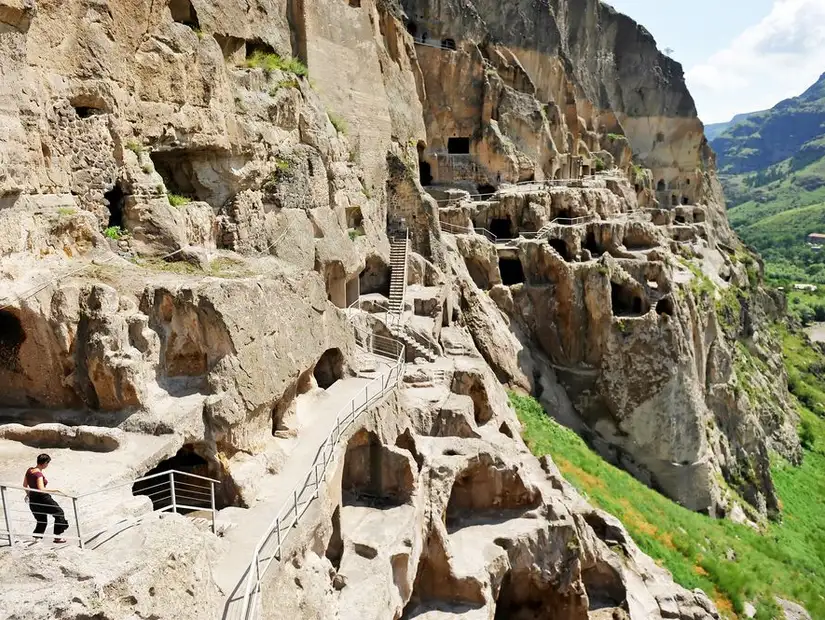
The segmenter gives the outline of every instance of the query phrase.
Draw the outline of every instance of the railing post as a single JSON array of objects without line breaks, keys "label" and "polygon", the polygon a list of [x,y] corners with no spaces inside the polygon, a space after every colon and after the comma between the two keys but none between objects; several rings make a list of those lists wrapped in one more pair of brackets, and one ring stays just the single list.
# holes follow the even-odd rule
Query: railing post
[{"label": "railing post", "polygon": [[77,498],[72,496],[72,505],[78,538],[79,546],[82,550],[84,548],[84,544],[82,536],[78,514],[77,505]]},{"label": "railing post", "polygon": [[212,518],[212,530],[213,534],[216,534],[216,513],[215,490],[215,483],[213,480],[210,484],[210,492],[211,490],[210,498]]},{"label": "railing post", "polygon": [[298,513],[298,493],[296,489],[295,491],[293,491],[294,498],[294,502],[295,520],[293,526],[293,527],[297,527],[298,523],[299,516]]},{"label": "railing post", "polygon": [[172,512],[177,512],[176,507],[176,497],[174,481],[174,471],[169,471],[169,481],[171,493]]},{"label": "railing post", "polygon": [[314,496],[317,500],[320,494],[320,479],[318,471],[318,465],[316,462],[314,466],[315,480],[315,492]]},{"label": "railing post", "polygon": [[11,525],[8,508],[6,501],[6,487],[0,485],[0,502],[2,503],[2,507],[4,515],[4,519],[7,531],[8,531],[9,545],[13,546],[14,542],[14,538],[12,530]]},{"label": "railing post", "polygon": [[281,546],[282,542],[281,535],[281,531],[280,518],[276,519],[277,544],[277,558],[280,562],[281,556]]}]

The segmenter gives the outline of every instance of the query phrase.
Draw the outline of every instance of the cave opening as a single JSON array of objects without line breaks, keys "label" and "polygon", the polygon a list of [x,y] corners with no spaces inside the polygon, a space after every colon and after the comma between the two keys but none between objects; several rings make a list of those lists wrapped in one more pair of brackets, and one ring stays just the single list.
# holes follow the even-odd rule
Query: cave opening
[{"label": "cave opening", "polygon": [[674,220],[676,224],[683,225],[687,224],[686,223],[686,218],[682,215],[677,215]]},{"label": "cave opening", "polygon": [[496,187],[490,184],[478,184],[477,187],[477,193],[480,197],[484,198],[488,198],[496,193],[497,189]]},{"label": "cave opening", "polygon": [[678,196],[675,194],[674,193],[671,197],[671,206],[678,206],[679,202]]},{"label": "cave opening", "polygon": [[345,212],[347,223],[347,228],[356,230],[363,233],[363,214],[360,206],[346,207]]},{"label": "cave opening", "polygon": [[523,283],[525,281],[525,277],[522,264],[519,258],[513,258],[499,257],[499,268],[501,275],[502,283],[506,286],[511,286]]},{"label": "cave opening", "polygon": [[[199,453],[199,446],[192,444],[184,444],[174,455],[161,461],[158,465],[147,472],[140,478],[153,477],[136,481],[132,486],[132,494],[148,496],[152,502],[154,511],[170,506],[173,495],[177,506],[176,513],[187,514],[211,509],[212,486],[210,481],[195,476],[217,479],[220,483],[215,485],[215,508],[219,510],[234,505],[239,505],[236,486],[216,460],[208,460]],[[174,486],[169,476],[153,476],[175,470],[192,476],[174,476]]]},{"label": "cave opening", "polygon": [[420,160],[419,162],[420,182],[422,186],[429,186],[432,184],[433,180],[431,165],[427,161]]},{"label": "cave opening", "polygon": [[516,230],[510,217],[503,217],[501,218],[492,218],[490,221],[490,232],[498,239],[510,239],[516,236]]},{"label": "cave opening", "polygon": [[361,273],[359,277],[360,285],[359,283],[361,295],[374,294],[380,294],[388,298],[390,293],[390,269],[388,265],[381,256],[374,254],[367,257],[365,264],[365,268]]},{"label": "cave opening", "polygon": [[356,8],[360,8],[361,6],[361,0],[348,0],[348,3],[350,7]]},{"label": "cave opening", "polygon": [[466,155],[470,154],[470,137],[449,137],[447,145],[448,153],[456,155]]},{"label": "cave opening", "polygon": [[417,24],[413,21],[406,21],[405,25],[408,32],[411,36],[416,37],[418,34],[418,29]]},{"label": "cave opening", "polygon": [[379,508],[389,508],[405,504],[410,500],[414,487],[414,473],[406,450],[394,449],[384,445],[375,433],[362,429],[349,440],[345,455],[342,476],[343,505],[366,505]]},{"label": "cave opening", "polygon": [[587,177],[591,176],[591,167],[587,165],[583,165],[582,168],[582,177]]},{"label": "cave opening", "polygon": [[629,287],[611,281],[611,300],[613,315],[617,317],[637,317],[642,316],[649,311],[646,301]]},{"label": "cave opening", "polygon": [[259,39],[251,39],[246,41],[245,48],[245,55],[247,60],[248,60],[257,55],[268,55],[277,53],[273,47]]},{"label": "cave opening", "polygon": [[19,318],[14,314],[5,310],[0,310],[0,367],[13,372],[18,372],[20,368],[19,352],[26,339],[26,335]]},{"label": "cave opening", "polygon": [[465,264],[471,278],[477,287],[482,290],[486,290],[490,288],[490,283],[486,267],[484,263],[473,257],[465,257]]},{"label": "cave opening", "polygon": [[178,149],[169,151],[154,151],[149,154],[155,169],[162,178],[165,186],[169,193],[196,200],[203,200],[210,192],[199,182],[194,163],[195,154],[185,149]]},{"label": "cave opening", "polygon": [[172,18],[175,22],[180,23],[194,30],[198,30],[200,27],[196,11],[190,0],[170,0],[169,6]]},{"label": "cave opening", "polygon": [[450,38],[446,38],[441,40],[441,48],[448,50],[456,50],[456,43],[454,39]]},{"label": "cave opening", "polygon": [[602,248],[597,241],[595,232],[591,230],[592,231],[588,231],[585,237],[584,249],[587,249],[590,253],[592,257],[600,256],[603,252]]},{"label": "cave opening", "polygon": [[318,386],[325,390],[329,388],[344,376],[344,358],[342,353],[338,347],[326,350],[315,366],[313,373],[315,379]]},{"label": "cave opening", "polygon": [[548,239],[549,246],[553,248],[566,262],[570,262],[573,258],[569,251],[568,252],[568,247],[565,241],[561,239],[556,238],[554,239]]},{"label": "cave opening", "polygon": [[116,227],[123,228],[123,212],[125,204],[125,194],[119,182],[103,195],[107,204],[107,208],[109,212],[108,227]]},{"label": "cave opening", "polygon": [[657,302],[656,306],[656,310],[658,314],[663,315],[668,315],[673,316],[674,312],[673,300],[669,297],[664,297]]},{"label": "cave opening", "polygon": [[344,551],[344,545],[341,532],[341,527],[340,506],[336,506],[331,519],[332,531],[325,553],[326,560],[329,560],[336,572],[340,569],[342,559]]},{"label": "cave opening", "polygon": [[683,195],[681,199],[681,204],[685,206],[689,205],[689,199],[688,197]]},{"label": "cave opening", "polygon": [[693,213],[693,218],[695,223],[703,223],[706,221],[706,217],[705,212],[701,209],[695,209]]},{"label": "cave opening", "polygon": [[642,188],[640,184],[636,183],[637,184],[634,184],[635,193],[638,194],[642,191]]},{"label": "cave opening", "polygon": [[658,192],[662,192],[666,191],[667,187],[665,181],[662,179],[660,179],[657,184],[657,190]]}]

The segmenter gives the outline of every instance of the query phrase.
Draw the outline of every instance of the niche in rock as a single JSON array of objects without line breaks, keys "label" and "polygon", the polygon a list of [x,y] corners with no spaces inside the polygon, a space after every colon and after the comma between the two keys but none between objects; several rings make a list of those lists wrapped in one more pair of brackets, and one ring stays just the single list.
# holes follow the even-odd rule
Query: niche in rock
[{"label": "niche in rock", "polygon": [[367,257],[365,267],[359,277],[360,283],[360,290],[362,295],[371,294],[380,294],[389,297],[390,277],[390,269],[386,262],[378,255],[373,254]]},{"label": "niche in rock", "polygon": [[662,192],[666,191],[667,187],[665,182],[663,179],[658,181],[657,186],[657,190],[658,192]]},{"label": "niche in rock", "polygon": [[428,162],[421,160],[419,162],[420,177],[420,181],[421,185],[426,187],[431,185],[433,181],[431,166]]},{"label": "niche in rock", "polygon": [[676,206],[678,206],[679,202],[678,196],[675,194],[674,193],[671,197],[671,205],[675,207]]},{"label": "niche in rock", "polygon": [[190,0],[170,0],[169,7],[172,17],[175,22],[183,24],[195,30],[200,27],[196,11]]},{"label": "niche in rock", "polygon": [[336,506],[331,519],[332,527],[332,532],[325,552],[325,556],[330,562],[337,572],[340,568],[341,562],[344,551],[344,546],[341,531],[341,527],[340,506]]},{"label": "niche in rock", "polygon": [[589,611],[606,610],[620,608],[626,608],[627,591],[622,582],[621,576],[609,565],[603,562],[597,562],[596,565],[582,571],[582,578],[589,601]]},{"label": "niche in rock", "polygon": [[582,168],[582,176],[585,177],[591,176],[591,167],[587,165],[583,165]]},{"label": "niche in rock", "polygon": [[485,453],[473,459],[468,466],[454,481],[446,511],[446,524],[449,529],[454,530],[482,518],[487,523],[494,519],[501,521],[509,520],[537,507],[539,503],[538,493],[533,489],[527,488],[516,466],[507,466]]},{"label": "niche in rock", "polygon": [[502,218],[492,218],[490,221],[490,231],[497,239],[511,239],[515,237],[516,229],[510,217],[504,217]]},{"label": "niche in rock", "polygon": [[325,277],[328,300],[340,308],[344,308],[347,306],[346,301],[346,275],[343,266],[340,262],[334,262],[327,267]]},{"label": "niche in rock", "polygon": [[256,55],[267,55],[276,53],[274,48],[270,45],[258,39],[246,40],[246,59],[250,59]]},{"label": "niche in rock", "polygon": [[456,370],[453,375],[453,382],[451,388],[451,392],[462,395],[470,396],[473,402],[474,413],[474,417],[476,424],[483,425],[489,422],[494,416],[494,411],[490,403],[490,399],[484,381],[483,376],[479,373],[460,370]]},{"label": "niche in rock", "polygon": [[640,184],[636,183],[634,186],[635,193],[638,194],[642,191],[642,187]]},{"label": "niche in rock", "polygon": [[470,154],[470,137],[452,137],[448,139],[447,149],[449,154],[465,155]]},{"label": "niche in rock", "polygon": [[558,589],[558,585],[526,571],[510,571],[505,576],[501,584],[496,602],[494,620],[555,620],[559,618],[572,619],[584,619],[588,617],[588,607],[585,597],[581,594],[576,594],[572,589],[568,589],[572,594],[562,594]]},{"label": "niche in rock", "polygon": [[683,225],[687,224],[686,223],[686,218],[682,215],[677,215],[674,220],[676,224]]},{"label": "niche in rock", "polygon": [[348,3],[350,7],[356,8],[360,8],[361,6],[361,0],[348,0]]},{"label": "niche in rock", "polygon": [[611,299],[613,315],[617,317],[637,317],[645,315],[649,310],[649,303],[630,287],[620,284],[611,281]]},{"label": "niche in rock", "polygon": [[313,375],[318,386],[319,387],[326,390],[339,380],[343,379],[344,373],[344,358],[342,352],[337,347],[326,351],[317,362],[313,371]]},{"label": "niche in rock", "polygon": [[351,438],[347,445],[342,476],[342,486],[344,505],[365,505],[380,508],[389,508],[407,503],[411,498],[414,486],[414,474],[407,451],[383,445],[376,435],[369,431],[362,429]]},{"label": "niche in rock", "polygon": [[496,193],[497,190],[496,187],[490,184],[478,184],[477,187],[477,192],[480,197],[484,198],[488,198]]},{"label": "niche in rock", "polygon": [[[141,477],[155,476],[148,479],[135,482],[132,486],[132,494],[149,496],[155,510],[170,506],[173,492],[178,506],[177,512],[182,514],[211,509],[211,482],[193,476],[207,477],[216,479],[221,483],[215,485],[215,505],[217,510],[228,506],[239,505],[237,490],[234,483],[217,460],[208,460],[204,458],[198,446],[191,444],[185,444],[171,457],[162,461]],[[194,476],[174,475],[174,487],[168,475],[156,475],[172,471],[182,472]]]},{"label": "niche in rock", "polygon": [[363,218],[362,211],[360,206],[356,206],[352,207],[347,207],[345,211],[348,229],[354,229],[359,232],[363,233]]},{"label": "niche in rock", "polygon": [[682,196],[681,200],[681,204],[684,205],[688,205],[689,203],[689,198],[686,196]]},{"label": "niche in rock", "polygon": [[668,315],[673,316],[674,312],[673,300],[669,297],[661,298],[657,303],[656,308],[657,313],[661,315]]},{"label": "niche in rock", "polygon": [[701,209],[696,209],[693,213],[693,218],[695,223],[704,223],[706,220],[706,216],[705,212]]},{"label": "niche in rock", "polygon": [[441,40],[441,48],[449,50],[456,50],[456,43],[454,39],[450,38],[446,38]]},{"label": "niche in rock", "polygon": [[565,261],[569,262],[573,260],[572,256],[568,249],[567,243],[561,239],[556,238],[554,239],[549,239],[548,242],[549,246],[553,248]]},{"label": "niche in rock", "polygon": [[225,60],[235,63],[241,62],[245,56],[245,51],[246,41],[242,38],[225,35],[213,34],[213,36],[220,47]]},{"label": "niche in rock", "polygon": [[587,232],[585,239],[584,248],[588,250],[593,258],[601,255],[603,253],[603,249],[597,241],[595,232],[591,230]]},{"label": "niche in rock", "polygon": [[18,317],[10,312],[5,310],[0,310],[0,368],[14,372],[20,372],[20,361],[19,356],[21,347],[26,339],[26,334]]},{"label": "niche in rock", "polygon": [[486,290],[490,288],[490,284],[485,262],[473,257],[465,257],[465,264],[471,278],[478,288],[482,290]]},{"label": "niche in rock", "polygon": [[499,257],[499,266],[502,282],[505,286],[511,286],[523,283],[525,280],[522,264],[519,258],[513,258]]},{"label": "niche in rock", "polygon": [[233,157],[228,151],[195,149],[175,149],[162,151],[153,151],[150,156],[156,170],[162,177],[167,190],[171,193],[206,202],[216,208],[223,206],[224,202],[236,193],[237,170],[245,165],[246,160],[243,156]]},{"label": "niche in rock", "polygon": [[125,204],[125,194],[119,182],[115,186],[104,194],[104,199],[107,204],[107,208],[109,212],[108,227],[123,227],[123,211]]},{"label": "niche in rock", "polygon": [[408,33],[414,37],[418,36],[418,28],[416,23],[412,21],[408,21],[405,23]]},{"label": "niche in rock", "polygon": [[100,97],[92,95],[79,95],[71,98],[70,103],[78,117],[82,119],[86,119],[96,115],[107,113],[109,111],[106,102]]}]

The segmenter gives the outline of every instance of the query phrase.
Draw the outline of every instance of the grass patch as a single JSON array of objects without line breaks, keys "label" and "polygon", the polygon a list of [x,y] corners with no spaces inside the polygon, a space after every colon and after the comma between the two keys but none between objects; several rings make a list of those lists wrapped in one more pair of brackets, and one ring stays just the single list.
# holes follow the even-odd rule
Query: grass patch
[{"label": "grass patch", "polygon": [[59,216],[63,217],[67,217],[75,214],[76,212],[75,208],[69,207],[59,207],[58,212]]},{"label": "grass patch", "polygon": [[130,140],[125,144],[125,148],[131,151],[139,156],[144,152],[144,148],[141,144],[134,140]]},{"label": "grass patch", "polygon": [[[621,519],[641,549],[673,574],[675,581],[687,588],[701,588],[713,599],[724,616],[730,618],[743,617],[744,602],[752,602],[757,608],[759,618],[782,618],[772,597],[776,595],[802,603],[815,618],[825,618],[825,539],[825,520],[825,422],[809,412],[804,417],[810,421],[814,449],[806,452],[803,466],[796,468],[778,461],[773,468],[776,486],[784,506],[784,521],[772,523],[762,532],[724,520],[717,520],[689,511],[642,484],[625,472],[610,465],[588,447],[579,436],[550,419],[536,400],[511,394],[511,400],[524,427],[523,435],[531,451],[537,455],[550,454],[564,476],[594,504]],[[729,549],[735,554],[735,560],[728,560]]]},{"label": "grass patch", "polygon": [[328,116],[331,123],[339,134],[347,135],[348,131],[348,126],[345,120],[341,117],[334,113],[330,112]]},{"label": "grass patch", "polygon": [[209,267],[205,270],[194,264],[184,261],[166,261],[159,259],[133,259],[134,264],[149,270],[182,275],[205,276],[210,276],[224,278],[240,278],[253,276],[254,272],[247,268],[246,264],[242,261],[228,257],[219,257],[209,262]]},{"label": "grass patch", "polygon": [[115,240],[120,240],[126,236],[125,230],[124,232],[120,226],[110,226],[103,231],[104,236],[110,239]]},{"label": "grass patch", "polygon": [[172,193],[166,195],[170,206],[178,208],[192,202],[192,200],[188,197]]},{"label": "grass patch", "polygon": [[260,51],[256,51],[245,61],[244,65],[248,68],[258,68],[262,69],[268,74],[277,70],[288,72],[300,77],[304,77],[308,75],[308,70],[306,66],[303,62],[296,58],[288,56],[283,57],[274,53],[268,53]]},{"label": "grass patch", "polygon": [[294,78],[287,78],[279,81],[271,88],[269,92],[270,96],[274,96],[280,90],[286,88],[298,88],[299,84],[298,80]]}]

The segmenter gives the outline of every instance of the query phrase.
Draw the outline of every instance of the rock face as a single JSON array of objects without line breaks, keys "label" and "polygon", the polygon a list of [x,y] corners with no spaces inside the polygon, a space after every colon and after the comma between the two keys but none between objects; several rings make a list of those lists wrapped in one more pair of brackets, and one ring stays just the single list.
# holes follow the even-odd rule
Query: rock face
[{"label": "rock face", "polygon": [[[221,480],[217,501],[227,545],[175,515],[130,528],[92,550],[5,550],[3,613],[30,618],[214,618],[243,588],[246,563],[284,493],[305,478],[337,414],[406,346],[407,371],[393,395],[377,402],[337,440],[321,489],[262,586],[263,618],[529,618],[716,618],[705,594],[685,591],[637,549],[619,523],[589,506],[563,481],[550,460],[536,461],[523,444],[503,384],[541,396],[550,413],[580,431],[606,456],[687,506],[717,514],[734,513],[739,490],[753,519],[777,507],[768,466],[769,448],[791,457],[799,452],[782,371],[764,324],[782,309],[759,288],[759,268],[728,229],[712,159],[678,65],[660,54],[647,31],[599,2],[381,1],[143,0],[0,1],[0,400],[5,471],[18,471],[42,445],[60,457],[93,450],[104,479],[119,482],[180,467]],[[77,575],[78,596],[28,596],[59,573]],[[390,238],[410,236],[407,264],[390,261]],[[366,343],[385,354],[383,362],[365,353]],[[174,584],[159,595],[158,576]]]}]

